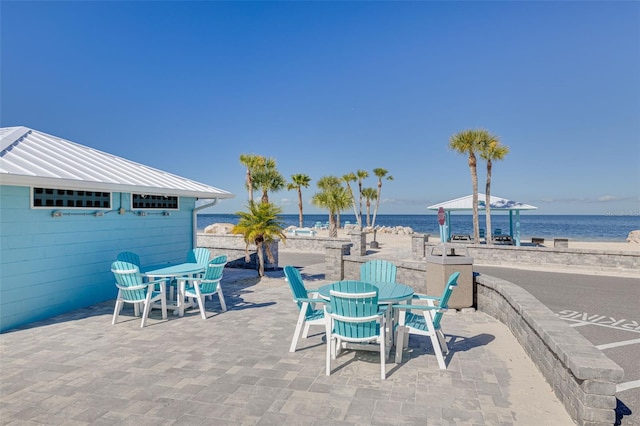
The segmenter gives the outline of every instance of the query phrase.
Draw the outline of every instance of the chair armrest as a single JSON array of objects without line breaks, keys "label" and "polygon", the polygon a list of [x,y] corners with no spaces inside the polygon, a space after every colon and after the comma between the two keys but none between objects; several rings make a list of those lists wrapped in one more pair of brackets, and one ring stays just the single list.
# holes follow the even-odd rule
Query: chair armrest
[{"label": "chair armrest", "polygon": [[329,301],[321,298],[294,298],[293,300],[297,302],[318,303],[326,304]]},{"label": "chair armrest", "polygon": [[442,308],[438,306],[417,305],[405,304],[395,304],[391,306],[395,309],[406,310],[444,310],[447,308]]},{"label": "chair armrest", "polygon": [[413,297],[413,299],[424,300],[429,300],[440,301],[441,299],[441,297],[431,296],[420,294],[414,294]]}]

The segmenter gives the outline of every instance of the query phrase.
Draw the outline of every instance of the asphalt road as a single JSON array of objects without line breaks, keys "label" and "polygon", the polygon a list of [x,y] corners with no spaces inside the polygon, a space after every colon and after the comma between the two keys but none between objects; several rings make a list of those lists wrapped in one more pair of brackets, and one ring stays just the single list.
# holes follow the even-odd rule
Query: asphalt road
[{"label": "asphalt road", "polygon": [[521,286],[567,322],[601,350],[624,370],[625,376],[616,393],[618,400],[618,417],[621,425],[640,425],[640,278],[630,278],[568,273],[535,271],[474,265],[474,271],[500,278]]}]

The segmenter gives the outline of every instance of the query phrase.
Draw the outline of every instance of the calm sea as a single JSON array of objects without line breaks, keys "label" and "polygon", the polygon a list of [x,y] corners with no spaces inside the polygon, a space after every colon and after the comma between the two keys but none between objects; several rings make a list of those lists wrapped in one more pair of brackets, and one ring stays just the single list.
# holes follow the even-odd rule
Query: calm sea
[{"label": "calm sea", "polygon": [[[620,242],[625,241],[630,231],[635,230],[640,230],[640,216],[560,215],[529,215],[521,213],[520,218],[521,237],[523,240],[533,237],[539,237],[548,239],[559,238],[567,238],[580,241],[603,241]],[[439,236],[439,228],[436,214],[428,215],[378,215],[376,219],[376,225],[385,226],[404,226],[411,227],[415,232],[426,233]],[[201,231],[207,226],[214,223],[237,223],[239,217],[234,214],[198,214],[197,228]],[[473,234],[472,215],[452,214],[451,219],[452,233]],[[505,234],[509,229],[509,214],[491,214],[492,228],[501,228]],[[323,222],[328,221],[328,214],[310,214],[304,216],[304,226],[311,227],[318,221]],[[281,215],[281,221],[287,226],[298,226],[298,214]],[[341,222],[349,221],[353,224],[356,223],[354,215],[345,214],[341,216]],[[485,229],[485,216],[480,214],[480,227]]]}]

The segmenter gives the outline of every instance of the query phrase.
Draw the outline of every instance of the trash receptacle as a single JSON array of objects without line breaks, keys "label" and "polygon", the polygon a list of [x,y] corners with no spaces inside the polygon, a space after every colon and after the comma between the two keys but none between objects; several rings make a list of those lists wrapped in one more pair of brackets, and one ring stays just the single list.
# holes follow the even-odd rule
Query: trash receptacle
[{"label": "trash receptacle", "polygon": [[450,275],[455,272],[459,272],[458,285],[454,290],[449,301],[449,307],[457,309],[473,307],[474,301],[473,258],[469,256],[466,246],[458,244],[449,244],[445,243],[431,247],[430,253],[426,256],[427,266],[427,293],[432,296],[438,296],[442,294],[445,285]]}]

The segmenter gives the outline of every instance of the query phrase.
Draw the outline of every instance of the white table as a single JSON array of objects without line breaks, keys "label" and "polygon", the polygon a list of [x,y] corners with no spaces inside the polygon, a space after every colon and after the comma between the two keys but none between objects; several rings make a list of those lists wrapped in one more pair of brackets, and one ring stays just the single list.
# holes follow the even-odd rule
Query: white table
[{"label": "white table", "polygon": [[187,262],[185,263],[161,267],[157,267],[143,268],[142,275],[147,277],[151,280],[161,278],[165,278],[176,279],[178,284],[178,291],[177,298],[175,302],[172,301],[172,308],[174,308],[174,314],[177,312],[181,318],[184,314],[184,310],[186,306],[185,299],[185,282],[184,278],[193,276],[200,273],[204,272],[206,266],[196,263]]}]

